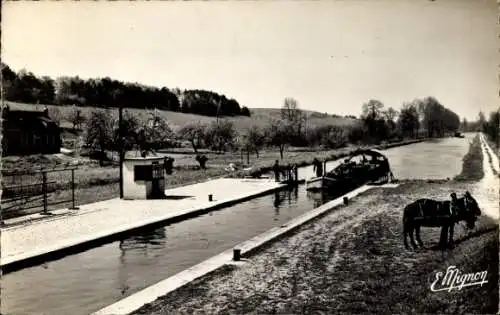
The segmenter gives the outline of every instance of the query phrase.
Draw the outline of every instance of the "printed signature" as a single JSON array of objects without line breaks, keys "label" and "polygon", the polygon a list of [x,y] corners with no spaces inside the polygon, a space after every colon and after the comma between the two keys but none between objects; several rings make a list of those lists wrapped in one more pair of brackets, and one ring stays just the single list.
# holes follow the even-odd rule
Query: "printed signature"
[{"label": "printed signature", "polygon": [[454,289],[460,290],[464,287],[466,287],[478,285],[482,286],[483,284],[488,283],[487,279],[487,271],[483,271],[474,273],[461,273],[459,269],[455,266],[449,266],[447,269],[445,274],[443,276],[443,272],[437,272],[435,281],[432,284],[430,288],[433,292],[444,291],[450,292]]}]

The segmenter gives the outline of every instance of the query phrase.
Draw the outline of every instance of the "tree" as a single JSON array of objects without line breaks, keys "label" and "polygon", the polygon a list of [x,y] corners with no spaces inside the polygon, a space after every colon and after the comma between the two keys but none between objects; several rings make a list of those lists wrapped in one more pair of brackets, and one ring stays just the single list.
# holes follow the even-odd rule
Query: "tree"
[{"label": "tree", "polygon": [[144,127],[145,135],[149,148],[158,149],[167,146],[171,146],[174,134],[167,122],[164,118],[160,116],[159,111],[155,109],[155,110],[149,113],[149,117]]},{"label": "tree", "polygon": [[80,129],[81,129],[82,124],[85,122],[85,118],[80,109],[73,105],[72,109],[71,110],[68,114],[66,118],[66,119],[72,123],[74,132],[77,128]]},{"label": "tree", "polygon": [[247,131],[247,132],[244,138],[244,140],[243,144],[246,149],[248,152],[252,151],[256,153],[257,159],[259,156],[259,152],[265,144],[266,135],[265,134],[258,126],[254,125]]},{"label": "tree", "polygon": [[423,118],[422,122],[424,126],[427,130],[428,137],[439,137],[444,136],[445,133],[454,132],[458,131],[460,124],[460,118],[456,114],[439,103],[439,101],[433,97],[428,97],[420,102],[420,111],[423,112]]},{"label": "tree", "polygon": [[281,109],[281,119],[285,120],[289,126],[292,130],[292,134],[290,140],[291,143],[299,144],[303,144],[304,140],[302,136],[302,131],[305,124],[307,118],[305,113],[300,109],[297,101],[293,98],[288,97],[284,99],[284,103]]},{"label": "tree", "polygon": [[464,117],[461,124],[461,129],[463,132],[467,132],[469,127],[469,125],[467,119]]},{"label": "tree", "polygon": [[484,114],[481,110],[478,115],[478,124],[481,131],[484,131],[486,124],[486,119]]},{"label": "tree", "polygon": [[[122,139],[120,139],[120,134],[119,125],[115,123],[113,125],[113,146],[117,152],[121,152],[123,159],[127,151],[135,149],[141,145],[138,138],[139,127],[139,123],[136,117],[135,117],[126,110],[125,110],[123,114],[121,126],[121,135]],[[120,149],[121,145],[123,146],[121,151]]]},{"label": "tree", "polygon": [[372,99],[362,105],[362,115],[361,117],[370,141],[378,142],[383,139],[387,138],[388,132],[385,120],[383,114],[383,110],[384,106],[382,102]]},{"label": "tree", "polygon": [[500,111],[496,111],[491,113],[490,114],[489,120],[485,123],[485,132],[489,139],[498,145],[498,142],[500,138],[499,132],[500,124]]},{"label": "tree", "polygon": [[234,148],[237,132],[232,122],[228,120],[224,120],[216,122],[214,121],[207,129],[205,135],[205,143],[209,146],[214,150],[222,152],[225,152],[227,148]]},{"label": "tree", "polygon": [[269,145],[275,146],[279,148],[280,154],[280,158],[283,159],[285,147],[290,144],[291,140],[295,133],[293,127],[288,120],[278,120],[274,119],[276,120],[272,120],[267,128],[266,133]]},{"label": "tree", "polygon": [[53,121],[57,124],[60,125],[61,120],[62,116],[60,111],[58,108],[52,107],[48,109],[48,114],[52,121]]},{"label": "tree", "polygon": [[384,117],[386,121],[388,130],[390,135],[393,134],[396,128],[396,124],[395,119],[397,117],[398,113],[394,108],[390,107],[388,109],[382,112],[382,114]]},{"label": "tree", "polygon": [[241,115],[250,117],[251,115],[250,110],[245,106],[243,106],[241,110]]},{"label": "tree", "polygon": [[404,103],[399,116],[397,123],[398,128],[401,133],[403,137],[409,137],[414,138],[417,136],[420,125],[419,118],[418,107],[417,109],[418,104],[412,103]]},{"label": "tree", "polygon": [[192,146],[195,153],[197,153],[199,148],[201,147],[206,133],[207,127],[199,122],[195,123],[190,123],[182,127],[179,132],[182,138],[190,142]]},{"label": "tree", "polygon": [[378,100],[374,100],[372,99],[367,102],[363,104],[362,111],[362,119],[377,120],[382,119],[382,114],[384,106],[382,102]]},{"label": "tree", "polygon": [[326,148],[333,149],[345,146],[347,142],[348,138],[348,134],[346,129],[338,126],[332,125],[325,125],[321,126],[318,126],[310,129],[307,134],[308,145],[320,145]]},{"label": "tree", "polygon": [[88,120],[86,125],[85,136],[85,143],[89,146],[94,149],[99,150],[100,154],[99,159],[100,164],[102,167],[104,159],[106,155],[106,150],[110,148],[113,144],[113,128],[114,122],[110,113],[108,110],[94,110],[91,114]]}]

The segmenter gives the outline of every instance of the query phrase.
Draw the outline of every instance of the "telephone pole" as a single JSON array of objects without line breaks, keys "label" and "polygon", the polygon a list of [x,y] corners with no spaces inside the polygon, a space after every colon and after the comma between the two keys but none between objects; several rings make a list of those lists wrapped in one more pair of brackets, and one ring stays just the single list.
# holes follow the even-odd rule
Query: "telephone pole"
[{"label": "telephone pole", "polygon": [[124,145],[123,140],[122,120],[123,116],[123,108],[121,104],[119,104],[119,124],[118,128],[119,136],[119,173],[120,181],[119,185],[120,189],[120,199],[123,199],[123,156],[124,154],[123,149]]}]

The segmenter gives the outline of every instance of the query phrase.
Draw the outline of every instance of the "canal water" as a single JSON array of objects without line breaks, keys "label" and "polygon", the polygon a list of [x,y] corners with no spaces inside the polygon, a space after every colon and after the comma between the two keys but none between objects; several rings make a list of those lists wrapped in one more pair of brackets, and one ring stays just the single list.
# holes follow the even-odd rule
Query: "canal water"
[{"label": "canal water", "polygon": [[[1,314],[88,314],[162,280],[272,228],[280,225],[332,199],[337,196],[308,193],[302,184],[297,188],[274,193],[188,220],[136,235],[51,262],[4,275],[1,280]],[[396,178],[441,178],[452,177],[460,173],[463,157],[467,151],[472,135],[468,135],[465,139],[451,138],[394,148],[384,151],[389,158]],[[299,177],[306,178],[313,176],[312,166],[299,169]],[[331,162],[326,165],[328,171],[340,162]]]}]

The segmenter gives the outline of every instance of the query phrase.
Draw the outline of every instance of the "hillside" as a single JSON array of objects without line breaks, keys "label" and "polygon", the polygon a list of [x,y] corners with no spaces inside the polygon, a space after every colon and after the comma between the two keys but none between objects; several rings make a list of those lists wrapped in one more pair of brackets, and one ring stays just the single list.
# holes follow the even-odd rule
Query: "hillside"
[{"label": "hillside", "polygon": [[[224,117],[221,119],[228,119],[234,122],[239,130],[243,130],[255,125],[261,127],[265,127],[272,118],[280,118],[280,109],[273,108],[269,109],[265,108],[256,108],[250,109],[251,117],[242,116],[228,117]],[[164,110],[159,110],[160,115],[168,121],[172,129],[177,130],[188,123],[197,122],[204,124],[208,124],[216,120],[216,117],[205,116]],[[359,120],[350,118],[336,117],[313,111],[305,111],[308,116],[307,126],[331,125],[344,126],[352,126],[358,124]],[[46,105],[52,116],[59,116],[60,124],[62,128],[71,128],[72,124],[66,118],[72,112],[73,106]],[[12,110],[43,110],[44,105],[18,103],[7,101],[7,103]],[[148,117],[146,110],[138,109],[125,109],[142,121]],[[84,116],[88,117],[91,111],[95,109],[94,107],[78,107]],[[118,117],[118,108],[111,108],[110,110],[114,118]]]}]

